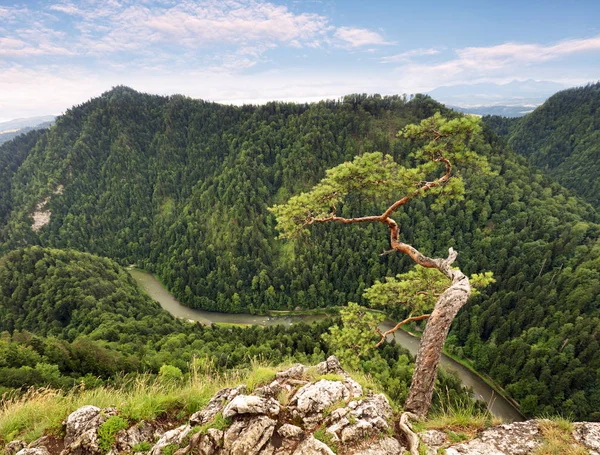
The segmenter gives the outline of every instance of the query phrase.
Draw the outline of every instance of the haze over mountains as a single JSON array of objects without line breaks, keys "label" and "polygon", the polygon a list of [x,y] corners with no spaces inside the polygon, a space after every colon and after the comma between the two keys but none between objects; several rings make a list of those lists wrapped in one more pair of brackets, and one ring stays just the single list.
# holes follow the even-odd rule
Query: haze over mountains
[{"label": "haze over mountains", "polygon": [[435,99],[462,112],[483,115],[499,115],[511,117],[518,117],[530,112],[555,93],[566,88],[563,84],[547,81],[538,81],[530,79],[525,81],[514,80],[506,84],[488,83],[463,84],[439,87],[427,93]]},{"label": "haze over mountains", "polygon": [[19,135],[35,129],[50,127],[57,116],[51,115],[47,116],[39,116],[27,118],[23,118],[0,122],[0,145],[8,141]]}]

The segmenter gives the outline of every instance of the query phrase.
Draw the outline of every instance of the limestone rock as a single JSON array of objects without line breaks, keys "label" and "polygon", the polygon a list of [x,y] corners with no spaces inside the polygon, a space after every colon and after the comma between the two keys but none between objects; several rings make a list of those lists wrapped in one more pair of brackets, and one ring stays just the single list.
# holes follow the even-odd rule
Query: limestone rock
[{"label": "limestone rock", "polygon": [[172,444],[180,445],[185,437],[189,433],[191,429],[191,425],[183,425],[167,432],[166,431],[156,444],[152,447],[148,453],[148,455],[161,455],[164,448]]},{"label": "limestone rock", "polygon": [[247,420],[237,420],[225,431],[223,448],[225,453],[232,455],[257,455],[269,440],[274,431],[276,422],[268,417],[263,415]]},{"label": "limestone rock", "polygon": [[294,450],[293,455],[335,455],[334,453],[327,445],[311,436],[310,436],[299,444],[295,451]]},{"label": "limestone rock", "polygon": [[324,410],[335,403],[349,398],[350,394],[347,388],[340,381],[331,381],[323,379],[315,383],[311,383],[301,387],[291,400],[290,404],[295,407],[294,414],[303,417],[308,424],[313,423],[319,420]]},{"label": "limestone rock", "polygon": [[222,445],[223,444],[224,432],[220,430],[216,429],[209,429],[202,439],[198,446],[198,450],[201,455],[212,455],[217,453]]},{"label": "limestone rock", "polygon": [[159,432],[156,425],[142,421],[126,430],[122,430],[117,433],[115,443],[115,448],[118,453],[128,452],[136,445],[144,441],[153,442],[156,436]]},{"label": "limestone rock", "polygon": [[573,438],[590,450],[590,455],[600,455],[600,423],[585,422],[583,423],[575,423],[574,426]]},{"label": "limestone rock", "polygon": [[350,449],[346,452],[346,455],[402,455],[406,453],[406,449],[395,439],[391,437],[386,437],[382,438],[379,438],[375,440],[369,440]]},{"label": "limestone rock", "polygon": [[190,418],[190,425],[202,425],[212,419],[217,413],[221,412],[226,405],[234,398],[245,390],[245,385],[241,385],[235,388],[226,388],[221,390],[212,398],[204,409],[193,414]]},{"label": "limestone rock", "polygon": [[292,378],[293,379],[302,379],[305,375],[308,369],[304,365],[300,364],[296,364],[286,370],[276,373],[276,380],[279,381]]},{"label": "limestone rock", "polygon": [[294,425],[288,424],[283,424],[277,431],[279,435],[283,438],[288,439],[298,439],[304,434],[303,430],[299,427]]},{"label": "limestone rock", "polygon": [[98,429],[108,418],[117,414],[116,408],[106,408],[102,410],[94,406],[83,406],[69,415],[63,424],[66,425],[66,434],[64,440],[65,447],[60,455],[70,455],[99,454],[102,452],[98,445],[98,438],[97,433]]},{"label": "limestone rock", "polygon": [[336,357],[332,355],[332,356],[328,357],[326,361],[319,363],[316,368],[319,374],[340,374],[345,373],[339,361]]},{"label": "limestone rock", "polygon": [[251,395],[237,395],[234,399],[229,402],[223,411],[223,416],[227,418],[242,414],[262,414],[274,416],[278,415],[280,410],[280,404],[272,398],[267,399]]},{"label": "limestone rock", "polygon": [[8,455],[14,455],[18,452],[27,447],[27,443],[25,441],[19,440],[14,440],[7,444],[4,448],[4,452]]},{"label": "limestone rock", "polygon": [[43,446],[39,447],[33,448],[24,448],[17,452],[17,455],[50,455],[48,450]]},{"label": "limestone rock", "polygon": [[492,427],[483,431],[479,437],[469,442],[454,445],[446,449],[446,455],[527,455],[533,452],[536,447],[541,444],[542,438],[539,430],[539,426],[537,420],[531,420],[524,422],[520,422]]},{"label": "limestone rock", "polygon": [[435,455],[438,453],[438,449],[442,448],[448,445],[449,441],[448,436],[444,432],[437,430],[429,430],[421,432],[418,436],[421,442],[427,446],[427,455]]}]

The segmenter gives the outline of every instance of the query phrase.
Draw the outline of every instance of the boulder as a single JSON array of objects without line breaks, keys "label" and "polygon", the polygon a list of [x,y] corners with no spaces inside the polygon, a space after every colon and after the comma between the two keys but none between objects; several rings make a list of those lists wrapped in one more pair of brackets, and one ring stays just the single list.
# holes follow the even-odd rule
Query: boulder
[{"label": "boulder", "polygon": [[162,436],[150,450],[147,455],[160,455],[163,453],[163,449],[168,446],[173,444],[180,445],[191,429],[191,425],[184,425],[169,431],[165,432]]},{"label": "boulder", "polygon": [[88,406],[82,407],[71,413],[63,423],[66,427],[66,434],[64,440],[64,449],[60,455],[90,455],[101,454],[102,450],[98,446],[98,429],[108,418],[117,414],[116,408],[109,408],[101,409],[95,406]]},{"label": "boulder", "polygon": [[342,367],[339,361],[336,357],[332,355],[332,356],[328,357],[326,361],[320,363],[316,366],[318,374],[346,374]]},{"label": "boulder", "polygon": [[262,415],[246,420],[237,420],[227,429],[224,435],[223,446],[224,453],[231,455],[255,455],[259,453],[268,442],[274,432],[276,422],[268,417]]},{"label": "boulder", "polygon": [[347,455],[403,455],[407,453],[405,448],[395,439],[391,437],[382,437],[384,438],[371,439],[350,448],[344,453]]},{"label": "boulder", "polygon": [[284,424],[276,431],[280,436],[285,439],[300,439],[304,432],[300,427],[294,425],[288,424]]},{"label": "boulder", "polygon": [[293,453],[293,455],[335,455],[334,453],[327,445],[311,436],[308,437],[308,438],[301,442]]},{"label": "boulder", "polygon": [[208,403],[205,408],[193,414],[190,418],[190,425],[202,425],[212,419],[217,413],[221,412],[226,405],[234,398],[245,390],[245,385],[241,385],[235,388],[225,388],[216,393],[214,397]]},{"label": "boulder", "polygon": [[538,421],[534,420],[529,421],[495,426],[485,430],[474,440],[452,446],[446,449],[446,455],[529,455],[539,446],[542,441]]},{"label": "boulder", "polygon": [[272,398],[266,399],[261,397],[250,395],[238,395],[231,400],[223,410],[223,416],[227,418],[242,414],[261,414],[275,416],[279,414],[281,404]]},{"label": "boulder", "polygon": [[6,455],[14,455],[18,452],[27,447],[27,443],[25,441],[21,440],[15,440],[10,442],[4,447],[4,451]]},{"label": "boulder", "polygon": [[332,381],[323,379],[315,383],[310,383],[300,388],[289,403],[294,407],[293,412],[295,416],[303,417],[306,423],[315,423],[321,419],[323,411],[332,405],[350,397],[350,393],[343,383],[338,381]]},{"label": "boulder", "polygon": [[593,422],[585,422],[581,423],[575,423],[573,435],[576,441],[583,445],[590,450],[590,455],[600,455],[600,423]]},{"label": "boulder", "polygon": [[46,447],[42,446],[41,447],[29,448],[24,448],[17,452],[17,455],[50,455],[49,452]]}]

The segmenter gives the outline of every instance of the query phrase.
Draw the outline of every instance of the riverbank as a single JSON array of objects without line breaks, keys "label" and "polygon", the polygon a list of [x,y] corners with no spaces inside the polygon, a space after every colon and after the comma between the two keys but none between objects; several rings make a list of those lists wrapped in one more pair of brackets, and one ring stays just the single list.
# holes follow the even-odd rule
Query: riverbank
[{"label": "riverbank", "polygon": [[[153,274],[136,269],[129,269],[130,274],[146,292],[149,296],[160,303],[162,307],[176,317],[209,325],[214,324],[232,327],[246,327],[252,325],[266,326],[277,325],[289,326],[295,323],[302,322],[309,323],[332,316],[333,314],[317,310],[302,310],[306,314],[299,314],[295,311],[273,311],[271,315],[236,314],[212,312],[190,308],[179,303]],[[477,398],[485,402],[492,413],[508,422],[525,420],[518,409],[498,385],[494,385],[491,380],[485,378],[471,366],[463,364],[460,359],[456,359],[448,353],[442,355],[441,364],[445,369],[455,371],[465,386],[472,388]],[[411,352],[415,356],[419,346],[419,338],[415,335],[405,331],[399,330],[392,335],[396,341]],[[395,323],[387,319],[380,327],[384,331],[393,327]]]}]

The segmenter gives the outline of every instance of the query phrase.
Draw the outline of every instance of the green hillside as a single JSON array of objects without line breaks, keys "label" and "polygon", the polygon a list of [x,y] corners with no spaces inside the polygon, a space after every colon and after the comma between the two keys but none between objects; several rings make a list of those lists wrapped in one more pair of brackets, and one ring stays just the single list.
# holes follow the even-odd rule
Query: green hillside
[{"label": "green hillside", "polygon": [[[398,129],[439,112],[456,116],[428,97],[405,98],[355,95],[309,105],[273,103],[262,106],[228,107],[177,96],[160,98],[120,87],[67,112],[27,150],[27,156],[17,169],[6,174],[11,193],[0,214],[3,250],[32,245],[74,249],[107,256],[123,264],[134,263],[156,272],[178,299],[189,306],[229,312],[322,307],[363,301],[362,292],[378,279],[408,270],[411,260],[397,255],[378,256],[388,246],[384,227],[315,226],[310,236],[293,244],[275,239],[274,219],[266,208],[316,184],[326,169],[364,152],[381,151],[408,163],[416,144],[396,136]],[[466,174],[466,198],[436,212],[427,200],[415,201],[397,213],[403,239],[428,255],[444,257],[450,245],[458,250],[460,268],[467,274],[491,270],[498,281],[462,309],[450,335],[451,347],[506,387],[528,414],[570,411],[575,417],[600,419],[600,379],[597,375],[600,359],[596,330],[600,321],[599,225],[593,208],[576,200],[567,190],[527,165],[526,160],[511,152],[490,129],[475,146],[478,153],[487,156],[494,172],[488,175]],[[370,198],[356,198],[340,209],[346,214],[374,212],[378,209]],[[49,223],[36,232],[32,228],[34,211],[50,212]],[[18,142],[21,138],[0,148],[0,160]],[[399,307],[394,316],[405,315]]]},{"label": "green hillside", "polygon": [[600,207],[600,82],[582,87],[562,91],[549,98],[545,103],[530,114],[520,119],[499,119],[495,117],[489,117],[485,119],[496,132],[507,137],[514,150],[528,158],[531,163],[545,172],[566,187],[574,191],[597,208]]}]

